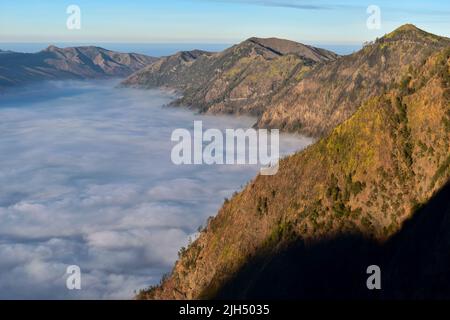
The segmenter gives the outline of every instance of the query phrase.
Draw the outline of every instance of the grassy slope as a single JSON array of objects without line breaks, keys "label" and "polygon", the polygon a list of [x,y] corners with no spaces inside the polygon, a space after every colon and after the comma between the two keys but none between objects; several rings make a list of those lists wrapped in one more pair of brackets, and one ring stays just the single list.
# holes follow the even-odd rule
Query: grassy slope
[{"label": "grassy slope", "polygon": [[316,241],[335,237],[341,234],[360,234],[382,242],[399,231],[404,221],[441,186],[446,182],[449,175],[450,156],[449,141],[450,136],[449,49],[429,58],[422,67],[405,75],[400,83],[386,93],[370,99],[348,120],[333,130],[331,134],[305,150],[281,161],[279,173],[275,176],[259,176],[246,186],[244,190],[225,203],[217,216],[211,220],[198,239],[188,249],[183,251],[171,275],[164,279],[161,286],[142,292],[138,298],[211,298],[233,274],[253,256],[262,252],[276,252],[292,241],[301,241],[308,245]]},{"label": "grassy slope", "polygon": [[251,38],[220,53],[195,55],[194,59],[180,59],[180,53],[162,60],[134,74],[124,81],[125,85],[148,87],[166,86],[177,89],[183,94],[183,98],[178,101],[179,104],[193,106],[205,112],[218,113],[242,113],[261,114],[272,94],[282,87],[295,75],[296,81],[300,78],[317,63],[336,59],[337,55],[326,50],[305,46],[301,44],[285,40],[275,39],[263,39]]},{"label": "grassy slope", "polygon": [[304,76],[302,80],[280,90],[272,100],[272,107],[266,109],[259,122],[259,127],[271,127],[300,132],[308,135],[321,136],[327,135],[331,130],[351,116],[359,106],[370,98],[378,96],[386,90],[394,82],[398,82],[408,69],[417,67],[431,54],[450,45],[450,39],[434,35],[419,29],[412,25],[404,25],[372,43],[355,53],[325,64],[319,65]]}]

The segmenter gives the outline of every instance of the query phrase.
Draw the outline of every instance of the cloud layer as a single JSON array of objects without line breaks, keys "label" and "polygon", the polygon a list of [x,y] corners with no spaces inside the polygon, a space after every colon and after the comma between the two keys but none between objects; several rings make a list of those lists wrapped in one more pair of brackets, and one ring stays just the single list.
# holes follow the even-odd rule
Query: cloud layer
[{"label": "cloud layer", "polygon": [[[161,107],[172,99],[167,93],[114,88],[116,82],[107,81],[87,82],[66,81],[47,83],[7,93],[0,98],[0,298],[76,299],[81,298],[131,298],[135,290],[158,282],[162,274],[168,272],[177,256],[177,252],[206,220],[208,216],[214,215],[224,199],[253,177],[259,168],[246,166],[174,166],[170,160],[170,152],[173,145],[169,138],[174,128],[191,128],[194,119],[202,119],[205,127],[223,128],[250,127],[253,120],[248,118],[199,116],[187,110]],[[68,291],[65,285],[67,265],[78,264],[82,272],[82,290]],[[282,150],[286,153],[310,143],[309,139],[282,137]]]}]

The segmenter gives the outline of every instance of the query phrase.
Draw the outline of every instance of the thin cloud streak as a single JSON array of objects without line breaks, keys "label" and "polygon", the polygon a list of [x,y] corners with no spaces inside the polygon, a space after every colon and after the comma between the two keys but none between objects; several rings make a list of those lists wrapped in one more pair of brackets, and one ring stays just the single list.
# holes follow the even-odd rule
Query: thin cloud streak
[{"label": "thin cloud streak", "polygon": [[[218,2],[255,5],[258,6],[271,7],[290,8],[302,10],[327,10],[335,8],[335,6],[329,5],[321,5],[313,4],[312,1],[306,1],[311,3],[304,3],[305,1],[286,1],[266,0],[268,1],[260,0],[212,0]],[[201,0],[204,1],[206,0]]]}]

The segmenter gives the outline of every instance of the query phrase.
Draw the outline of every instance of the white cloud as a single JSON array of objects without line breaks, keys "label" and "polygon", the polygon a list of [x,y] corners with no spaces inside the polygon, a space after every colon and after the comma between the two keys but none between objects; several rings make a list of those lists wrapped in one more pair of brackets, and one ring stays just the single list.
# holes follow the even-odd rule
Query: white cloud
[{"label": "white cloud", "polygon": [[[194,118],[202,118],[205,125],[218,128],[249,127],[254,120],[246,118],[200,116],[186,110],[160,107],[171,99],[165,93],[112,88],[115,83],[107,81],[89,82],[68,81],[42,84],[3,95],[0,101],[0,298],[49,298],[66,299],[89,298],[131,298],[135,290],[158,282],[162,274],[170,270],[179,250],[205,221],[207,217],[215,214],[223,199],[253,177],[258,168],[219,166],[175,166],[170,162],[171,133],[174,128],[191,127]],[[82,291],[70,291],[65,288],[66,267],[73,264],[79,265],[82,272]],[[298,148],[310,141],[295,139],[288,149]]]}]

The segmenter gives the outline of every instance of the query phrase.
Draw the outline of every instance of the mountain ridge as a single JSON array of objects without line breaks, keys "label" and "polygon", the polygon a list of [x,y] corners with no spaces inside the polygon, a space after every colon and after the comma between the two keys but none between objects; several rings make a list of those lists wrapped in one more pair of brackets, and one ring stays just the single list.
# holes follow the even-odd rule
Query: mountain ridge
[{"label": "mountain ridge", "polygon": [[[444,48],[450,45],[450,39],[429,33],[407,23],[373,42],[366,44],[361,50],[349,55],[339,56],[323,49],[316,48],[291,41],[274,38],[250,38],[219,53],[213,54],[207,58],[202,56],[190,65],[182,69],[180,75],[171,77],[179,82],[166,80],[157,75],[157,69],[148,73],[140,72],[138,79],[132,76],[124,81],[124,85],[151,87],[165,86],[175,88],[182,96],[173,105],[184,105],[198,109],[202,112],[213,113],[249,114],[258,117],[256,126],[260,128],[276,128],[315,137],[325,137],[334,127],[347,119],[365,99],[381,94],[392,83],[399,81],[398,76],[404,74],[406,66],[416,67],[433,52]],[[158,77],[158,81],[145,81]]]},{"label": "mountain ridge", "polygon": [[193,50],[191,51],[181,51],[169,56],[164,57],[135,72],[122,82],[122,86],[128,86],[144,88],[165,87],[175,88],[179,90],[185,87],[185,85],[188,81],[184,75],[185,70],[191,66],[194,61],[203,56],[209,56],[214,53],[200,50]]},{"label": "mountain ridge", "polygon": [[[368,98],[351,117],[333,129],[331,133],[303,151],[281,160],[278,174],[274,176],[258,176],[231,199],[226,201],[216,217],[212,218],[196,240],[186,249],[180,250],[179,258],[170,275],[164,278],[160,285],[140,292],[139,299],[207,299],[217,297],[249,260],[262,255],[250,278],[242,278],[232,286],[240,290],[228,292],[224,297],[235,299],[246,290],[265,282],[264,269],[269,265],[272,254],[277,256],[294,241],[299,242],[306,248],[320,241],[347,235],[355,235],[381,243],[399,233],[405,223],[447,183],[450,173],[450,47],[433,53],[415,69],[407,71],[407,81],[401,81],[391,85],[389,89],[377,96]],[[431,264],[426,275],[436,283],[440,274],[440,268]],[[299,272],[295,265],[285,265],[285,271]],[[397,288],[397,295],[407,296],[408,292],[406,288]],[[439,256],[439,266],[444,266],[448,255]],[[450,289],[447,285],[440,294],[450,295]],[[290,284],[281,282],[276,285],[282,291],[283,287]],[[272,298],[277,297],[277,292],[270,292]],[[427,276],[423,273],[416,276],[423,278]],[[282,279],[289,281],[289,274]],[[347,288],[351,288],[352,283],[347,283]],[[338,274],[339,270],[329,267]],[[264,299],[264,292],[258,291]],[[352,247],[351,241],[346,247]],[[428,299],[433,296],[428,292]],[[299,291],[307,289],[299,287]]]},{"label": "mountain ridge", "polygon": [[240,113],[260,114],[258,102],[263,98],[271,94],[286,83],[294,73],[305,72],[316,64],[336,59],[337,55],[329,51],[286,40],[274,38],[260,38],[252,37],[221,52],[201,55],[189,64],[180,62],[169,69],[161,67],[159,61],[143,70],[137,72],[124,81],[122,85],[148,88],[162,86],[168,87],[178,90],[183,97],[173,104],[181,104],[195,107],[205,112]]},{"label": "mountain ridge", "polygon": [[258,127],[279,128],[288,131],[293,131],[318,137],[326,135],[330,130],[353,114],[361,102],[371,97],[378,95],[392,83],[399,81],[399,76],[405,73],[405,68],[413,68],[422,63],[430,53],[450,46],[450,39],[428,33],[410,24],[407,24],[367,45],[361,50],[350,55],[344,56],[330,63],[320,65],[312,70],[302,79],[290,87],[287,87],[270,101],[272,107],[265,110],[258,122]]},{"label": "mountain ridge", "polygon": [[45,49],[35,53],[3,52],[0,56],[0,87],[8,87],[40,80],[79,79],[84,79],[114,77],[124,77],[132,73],[157,60],[156,58],[134,53],[121,53],[94,46],[88,46],[59,48],[51,44]]}]

